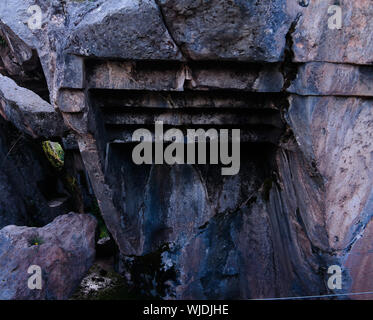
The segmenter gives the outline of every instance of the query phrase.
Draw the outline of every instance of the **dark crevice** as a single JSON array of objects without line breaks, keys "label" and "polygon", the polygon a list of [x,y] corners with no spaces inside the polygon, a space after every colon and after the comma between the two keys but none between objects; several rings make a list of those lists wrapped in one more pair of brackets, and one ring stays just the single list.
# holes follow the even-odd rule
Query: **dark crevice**
[{"label": "dark crevice", "polygon": [[294,59],[295,55],[293,51],[293,34],[295,31],[299,20],[301,16],[300,12],[293,22],[292,22],[286,35],[286,46],[284,52],[284,60],[281,66],[280,70],[283,75],[284,79],[284,84],[282,90],[284,93],[290,86],[292,81],[296,78],[298,70],[298,64],[294,63]]},{"label": "dark crevice", "polygon": [[290,86],[292,82],[296,79],[298,71],[298,64],[294,62],[295,55],[293,51],[293,34],[295,31],[300,18],[303,15],[299,12],[295,19],[293,20],[285,37],[286,43],[284,53],[284,59],[280,67],[280,72],[282,73],[284,81],[283,87],[281,91],[282,95],[280,102],[281,117],[283,122],[286,127],[282,136],[281,141],[286,144],[289,141],[295,141],[294,135],[287,121],[287,112],[290,106],[289,102],[289,98],[290,94],[287,90]]},{"label": "dark crevice", "polygon": [[167,22],[161,5],[160,6],[159,0],[155,0],[155,2],[159,9],[161,18],[164,25],[173,42],[180,52],[183,57],[184,60],[186,61],[190,60],[187,55],[182,48],[177,42],[175,39]]},{"label": "dark crevice", "polygon": [[16,34],[0,21],[0,36],[4,43],[0,48],[0,74],[10,78],[16,82],[18,86],[23,87],[32,91],[38,95],[44,100],[50,103],[49,89],[47,83],[40,59],[36,50],[31,48],[15,35]]}]

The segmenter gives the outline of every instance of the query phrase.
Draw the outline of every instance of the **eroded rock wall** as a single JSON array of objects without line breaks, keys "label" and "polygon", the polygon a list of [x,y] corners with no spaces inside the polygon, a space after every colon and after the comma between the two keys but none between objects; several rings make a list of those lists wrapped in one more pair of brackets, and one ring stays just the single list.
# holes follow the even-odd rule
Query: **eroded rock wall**
[{"label": "eroded rock wall", "polygon": [[[369,291],[370,282],[365,280],[372,265],[370,250],[372,203],[371,97],[372,92],[370,31],[372,27],[371,4],[366,0],[339,2],[343,15],[342,29],[329,29],[328,24],[328,9],[336,1],[209,1],[201,3],[194,1],[57,1],[52,4],[44,0],[35,1],[43,11],[43,28],[32,31],[26,27],[28,3],[16,0],[0,3],[0,17],[3,24],[12,30],[12,35],[38,54],[47,80],[51,104],[62,113],[65,122],[75,136],[105,221],[120,250],[119,268],[133,286],[147,295],[168,298],[266,298],[333,293],[326,285],[328,266],[336,264],[343,268],[343,289],[337,293]],[[219,166],[165,165],[135,165],[131,158],[131,134],[138,127],[153,128],[155,121],[163,121],[167,127],[188,128],[241,128],[241,170],[237,176],[221,177]]]}]

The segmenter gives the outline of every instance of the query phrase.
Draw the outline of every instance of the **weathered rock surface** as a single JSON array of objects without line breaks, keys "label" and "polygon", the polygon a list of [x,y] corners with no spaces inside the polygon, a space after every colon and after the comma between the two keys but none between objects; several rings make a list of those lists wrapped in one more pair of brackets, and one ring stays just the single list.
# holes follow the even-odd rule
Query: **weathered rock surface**
[{"label": "weathered rock surface", "polygon": [[[371,74],[372,48],[370,41],[372,8],[369,1],[339,1],[343,14],[342,29],[328,29],[328,9],[335,1],[193,1],[162,0],[156,1],[104,0],[75,2],[36,0],[43,13],[42,29],[31,31],[27,26],[29,1],[13,0],[0,3],[2,34],[8,35],[19,50],[4,50],[2,73],[16,80],[14,75],[37,53],[44,71],[53,107],[60,110],[67,125],[73,132],[107,226],[118,245],[121,257],[119,267],[131,286],[147,296],[169,298],[264,298],[334,293],[327,286],[327,267],[336,263],[344,269],[343,292],[372,290],[366,277],[373,265],[370,255],[372,204],[372,138],[373,118],[371,101],[373,81]],[[157,119],[183,130],[196,127],[240,128],[242,137],[241,171],[237,176],[221,177],[219,166],[168,166],[152,165],[136,166],[131,159],[131,133],[139,127],[151,129]],[[32,132],[26,124],[27,106],[20,114],[11,102],[3,105],[4,115],[23,131]],[[4,53],[10,53],[20,65],[12,68]]]},{"label": "weathered rock surface", "polygon": [[123,1],[106,1],[101,5],[87,13],[79,23],[77,27],[73,29],[66,46],[66,52],[86,56],[105,58],[139,59],[142,60],[152,59],[157,60],[180,60],[182,57],[179,50],[168,33],[165,25],[163,24],[160,12],[154,1],[150,0],[140,1],[127,0]]},{"label": "weathered rock surface", "polygon": [[[373,264],[372,255],[372,237],[373,233],[372,226],[372,221],[369,221],[364,230],[357,238],[356,242],[352,248],[345,261],[344,268],[347,271],[351,278],[350,291],[353,292],[371,292],[371,288],[373,287],[372,279],[369,275],[371,269]],[[351,295],[350,297],[353,299],[357,299],[372,300],[373,294],[368,294],[361,297]]]},{"label": "weathered rock surface", "polygon": [[[1,275],[0,288],[0,299],[66,299],[72,294],[94,261],[95,251],[95,238],[96,220],[91,215],[70,213],[70,214],[57,217],[53,222],[41,228],[35,228],[8,226],[0,230],[0,271]],[[40,266],[42,273],[42,288],[32,290],[28,289],[28,280],[31,276],[28,272],[28,268],[33,265]]]},{"label": "weathered rock surface", "polygon": [[291,100],[289,115],[290,123],[294,131],[296,139],[310,162],[314,161],[316,169],[320,174],[326,189],[322,202],[325,207],[323,215],[327,226],[330,247],[340,251],[346,249],[353,241],[372,216],[373,210],[371,203],[373,198],[371,181],[373,164],[372,159],[373,146],[372,142],[373,134],[373,116],[372,101],[358,98],[320,97],[301,97],[293,96]]},{"label": "weathered rock surface", "polygon": [[[308,97],[290,96],[289,121],[301,150],[312,165],[315,177],[319,182],[319,187],[312,190],[313,195],[318,194],[318,199],[320,206],[317,210],[319,215],[312,220],[324,223],[329,245],[327,250],[333,254],[344,272],[343,283],[343,292],[368,292],[372,289],[368,274],[373,266],[369,246],[372,235],[371,226],[373,207],[372,179],[373,175],[372,152],[373,119],[372,108],[372,100],[363,98],[325,97]],[[372,295],[351,296],[351,298],[368,298]],[[306,217],[310,216],[309,205]]]},{"label": "weathered rock surface", "polygon": [[42,137],[47,138],[62,137],[67,129],[60,114],[48,103],[42,99],[35,93],[27,89],[20,87],[11,79],[4,76],[0,75],[0,115],[6,120],[11,122],[21,131],[35,138]]},{"label": "weathered rock surface", "polygon": [[287,33],[295,16],[291,15],[286,1],[278,0],[264,2],[230,1],[210,1],[202,2],[194,1],[160,0],[156,2],[160,5],[167,26],[176,42],[186,57],[195,60],[233,60],[256,61],[275,62],[283,60]]},{"label": "weathered rock surface", "polygon": [[[373,46],[371,42],[371,35],[373,31],[373,8],[369,0],[362,0],[356,1],[342,0],[337,2],[333,0],[327,0],[325,1],[309,1],[308,7],[303,11],[295,30],[293,34],[295,61],[300,62],[320,61],[327,62],[348,63],[366,65],[371,65],[373,57]],[[333,15],[328,13],[328,7],[337,4],[342,8],[342,29],[330,29],[328,26],[328,19]]]},{"label": "weathered rock surface", "polygon": [[112,61],[106,62],[100,61],[89,64],[90,71],[87,75],[87,81],[90,88],[105,89],[128,90],[184,91],[185,89],[202,90],[222,90],[226,89],[253,92],[281,92],[284,82],[283,75],[280,70],[280,65],[276,64],[265,65],[265,66],[246,63],[233,64],[221,62],[218,64],[203,62],[205,63],[193,63],[188,65],[175,63],[162,63],[152,64],[145,62],[118,62]]},{"label": "weathered rock surface", "polygon": [[287,91],[301,95],[311,96],[316,95],[352,96],[369,97],[373,95],[373,68],[370,66],[361,66],[346,64],[340,64],[316,62],[312,62],[301,65],[298,69],[297,76]]},{"label": "weathered rock surface", "polygon": [[0,35],[3,42],[0,48],[0,71],[2,75],[12,78],[19,86],[27,88],[33,91],[37,94],[41,96],[44,100],[49,101],[49,93],[47,84],[38,55],[37,51],[29,46],[24,42],[7,26],[0,21]]}]

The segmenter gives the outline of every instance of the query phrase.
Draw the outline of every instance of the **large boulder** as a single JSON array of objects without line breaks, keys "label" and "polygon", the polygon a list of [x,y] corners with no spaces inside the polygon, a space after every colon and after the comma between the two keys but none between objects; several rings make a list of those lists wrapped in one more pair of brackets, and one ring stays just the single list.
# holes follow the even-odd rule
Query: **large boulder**
[{"label": "large boulder", "polygon": [[51,105],[32,91],[18,86],[13,80],[5,76],[0,75],[0,115],[6,120],[11,122],[21,131],[35,138],[42,137],[46,138],[61,137],[67,129],[65,126],[61,116]]},{"label": "large boulder", "polygon": [[76,27],[72,28],[72,32],[66,45],[67,52],[86,56],[91,56],[105,58],[115,57],[125,59],[142,59],[179,60],[182,58],[179,50],[169,34],[162,20],[162,16],[155,2],[151,0],[139,1],[125,0],[127,1],[107,1],[97,8],[88,13]]},{"label": "large boulder", "polygon": [[[66,299],[72,294],[93,263],[95,255],[95,232],[97,223],[95,218],[90,215],[69,213],[58,217],[51,223],[41,228],[22,227],[11,225],[0,230],[0,299]],[[29,289],[29,280],[33,274],[28,272],[30,266],[36,266],[41,267],[41,289]]]},{"label": "large boulder", "polygon": [[260,1],[224,1],[218,0],[202,1],[158,0],[165,22],[179,47],[187,58],[195,60],[212,60],[216,59],[227,60],[234,60],[275,62],[283,60],[286,43],[286,36],[296,16],[296,11],[292,5],[282,0]]},{"label": "large boulder", "polygon": [[27,88],[33,91],[39,95],[45,100],[49,101],[49,93],[46,80],[42,68],[37,52],[20,39],[7,25],[4,25],[0,20],[0,36],[2,40],[2,44],[0,47],[0,73],[13,79],[19,86]]}]

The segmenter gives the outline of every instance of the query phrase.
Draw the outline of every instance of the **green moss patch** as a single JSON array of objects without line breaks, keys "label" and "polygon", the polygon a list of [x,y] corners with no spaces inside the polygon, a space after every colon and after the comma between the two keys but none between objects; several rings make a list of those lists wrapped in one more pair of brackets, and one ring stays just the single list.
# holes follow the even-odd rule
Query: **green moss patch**
[{"label": "green moss patch", "polygon": [[61,145],[57,142],[47,141],[43,141],[42,144],[43,150],[50,163],[56,168],[60,170],[64,167],[64,151]]}]

